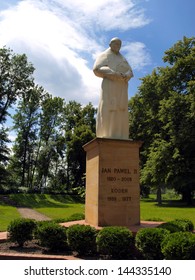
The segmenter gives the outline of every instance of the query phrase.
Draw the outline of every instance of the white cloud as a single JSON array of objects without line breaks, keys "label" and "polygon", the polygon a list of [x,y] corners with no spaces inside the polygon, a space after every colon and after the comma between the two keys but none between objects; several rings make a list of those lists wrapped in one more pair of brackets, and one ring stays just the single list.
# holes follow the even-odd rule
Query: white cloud
[{"label": "white cloud", "polygon": [[[144,11],[136,6],[135,1],[129,0],[100,0],[96,1],[88,0],[27,0],[19,1],[15,6],[11,6],[5,10],[0,12],[0,46],[5,45],[12,48],[15,53],[26,53],[29,59],[36,68],[35,75],[36,81],[52,94],[63,97],[68,101],[73,100],[83,103],[93,102],[96,106],[98,99],[101,79],[96,78],[91,69],[95,55],[105,48],[104,43],[109,31],[123,31],[144,26],[150,22],[145,16]],[[122,50],[128,53],[130,58],[136,66],[143,67],[149,62],[144,47],[141,43],[131,43],[128,48]]]},{"label": "white cloud", "polygon": [[86,0],[65,0],[67,1],[61,0],[57,0],[58,3],[70,10],[73,11],[72,15],[75,19],[81,23],[85,22],[90,23],[97,27],[101,29],[108,30],[112,30],[116,29],[123,30],[127,30],[131,28],[135,28],[143,26],[151,21],[145,17],[143,9],[137,8],[135,1],[129,0],[100,0],[96,1]]},{"label": "white cloud", "polygon": [[140,70],[146,66],[151,64],[151,58],[149,52],[146,47],[142,42],[134,42],[130,43],[127,43],[129,44],[123,47],[123,51],[126,53],[126,57],[127,59],[130,63],[133,69],[138,70]]}]

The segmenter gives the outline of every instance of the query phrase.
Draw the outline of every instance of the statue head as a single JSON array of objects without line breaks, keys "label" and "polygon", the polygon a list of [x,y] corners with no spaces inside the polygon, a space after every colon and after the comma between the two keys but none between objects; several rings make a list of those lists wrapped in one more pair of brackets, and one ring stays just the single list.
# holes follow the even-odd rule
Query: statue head
[{"label": "statue head", "polygon": [[109,44],[110,47],[113,52],[117,54],[119,51],[121,47],[122,43],[122,42],[119,38],[115,37],[113,38],[112,38]]}]

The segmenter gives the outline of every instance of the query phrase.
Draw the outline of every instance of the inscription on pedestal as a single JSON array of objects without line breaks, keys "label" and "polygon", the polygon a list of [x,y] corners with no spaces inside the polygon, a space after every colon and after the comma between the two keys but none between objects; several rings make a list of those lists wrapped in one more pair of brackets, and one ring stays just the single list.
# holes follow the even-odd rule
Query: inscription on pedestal
[{"label": "inscription on pedestal", "polygon": [[130,202],[132,199],[131,194],[130,196],[131,191],[131,187],[133,183],[133,178],[136,173],[137,175],[137,169],[135,168],[130,169],[128,168],[120,168],[102,167],[101,171],[101,175],[102,181],[105,186],[107,194],[106,199],[109,202]]}]

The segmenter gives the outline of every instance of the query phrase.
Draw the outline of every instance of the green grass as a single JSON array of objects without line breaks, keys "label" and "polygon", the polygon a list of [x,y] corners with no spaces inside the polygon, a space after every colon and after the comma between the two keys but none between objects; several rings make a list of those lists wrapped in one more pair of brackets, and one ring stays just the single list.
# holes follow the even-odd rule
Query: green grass
[{"label": "green grass", "polygon": [[84,209],[85,209],[84,203],[82,203],[76,199],[77,200],[73,199],[69,196],[64,197],[60,196],[54,197],[56,196],[48,196],[48,198],[47,203],[49,203],[48,207],[47,204],[45,206],[35,207],[34,209],[39,212],[53,219],[60,219],[65,218],[65,219],[73,214],[78,213],[84,213]]},{"label": "green grass", "polygon": [[78,196],[62,195],[42,194],[12,194],[8,196],[19,205],[25,207],[29,207],[34,209],[37,208],[56,208],[60,207],[61,208],[65,208],[70,204],[74,204],[81,203],[81,198],[80,200]]},{"label": "green grass", "polygon": [[6,231],[7,229],[8,224],[14,219],[19,218],[20,216],[16,208],[11,206],[1,205],[0,206],[0,231]]},{"label": "green grass", "polygon": [[[84,203],[75,196],[62,195],[34,194],[12,194],[10,196],[11,200],[17,202],[20,206],[32,208],[39,212],[44,214],[53,219],[65,219],[69,217],[75,213],[84,213]],[[178,218],[184,218],[189,219],[195,224],[195,207],[187,207],[183,204],[177,199],[168,200],[164,200],[162,206],[160,206],[156,203],[154,195],[147,199],[141,199],[141,220],[150,221],[169,221]],[[5,231],[10,221],[20,216],[16,208],[11,206],[8,206],[0,200],[0,231]]]},{"label": "green grass", "polygon": [[22,194],[18,195],[11,195],[11,198],[15,201],[20,205],[25,207],[29,207],[53,219],[60,219],[64,218],[65,219],[72,215],[72,214],[79,213],[84,213],[84,203],[81,203],[81,201],[77,196],[63,195],[55,195],[41,194],[43,195],[37,194]]},{"label": "green grass", "polygon": [[82,204],[73,204],[69,206],[68,206],[65,208],[58,208],[54,209],[50,208],[36,208],[34,209],[41,213],[53,219],[65,219],[69,217],[73,214],[78,213],[84,213],[84,205]]},{"label": "green grass", "polygon": [[161,206],[160,207],[154,199],[144,199],[142,200],[141,201],[141,220],[150,221],[168,221],[179,218],[190,219],[193,223],[195,226],[195,207],[190,206],[188,207],[180,201],[178,200],[164,200]]},{"label": "green grass", "polygon": [[[12,194],[8,196],[12,201],[16,202],[19,206],[32,208],[41,213],[44,214],[53,219],[65,219],[76,213],[84,213],[84,203],[77,196],[61,195],[36,194]],[[7,227],[11,220],[20,217],[19,213],[15,207],[8,206],[0,200],[0,231],[6,231]]]}]

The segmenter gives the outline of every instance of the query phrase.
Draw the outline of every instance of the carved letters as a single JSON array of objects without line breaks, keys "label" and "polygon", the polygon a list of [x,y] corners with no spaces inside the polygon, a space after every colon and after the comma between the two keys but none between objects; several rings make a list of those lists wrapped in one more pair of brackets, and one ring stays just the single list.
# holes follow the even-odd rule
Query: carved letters
[{"label": "carved letters", "polygon": [[131,202],[132,198],[129,194],[131,186],[131,184],[133,180],[133,175],[137,173],[137,169],[133,168],[132,169],[126,168],[117,168],[103,167],[101,170],[102,175],[105,182],[105,187],[108,188],[107,190],[109,194],[106,198],[108,202],[119,202],[117,201],[124,202]]}]

